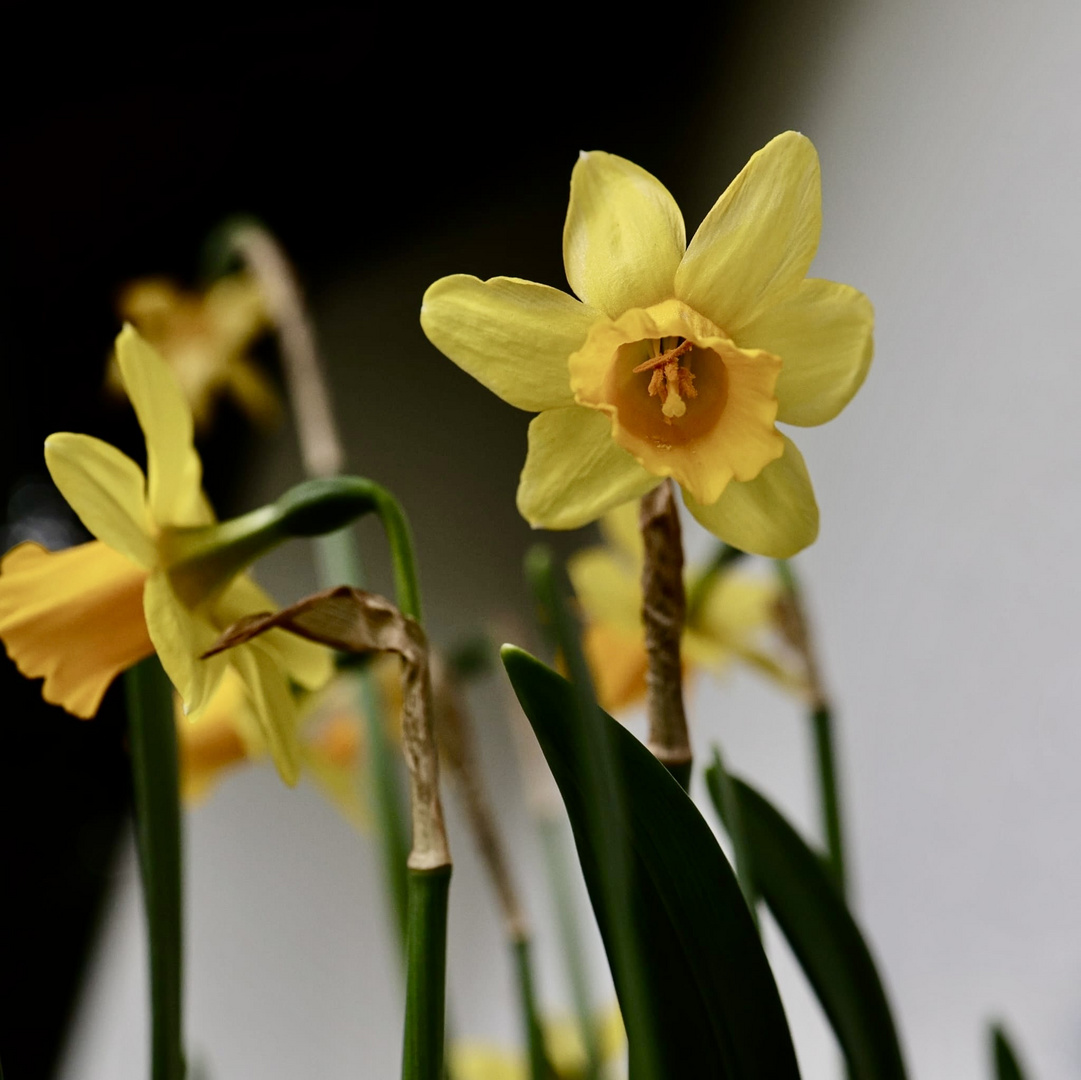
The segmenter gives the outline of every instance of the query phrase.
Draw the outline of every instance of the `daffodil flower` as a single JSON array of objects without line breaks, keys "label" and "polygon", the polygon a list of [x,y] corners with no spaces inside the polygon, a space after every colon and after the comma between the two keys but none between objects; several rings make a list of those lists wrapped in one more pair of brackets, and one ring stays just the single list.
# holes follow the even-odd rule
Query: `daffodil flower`
[{"label": "daffodil flower", "polygon": [[[192,409],[197,429],[209,426],[218,397],[228,397],[253,421],[265,427],[275,424],[281,417],[281,403],[269,379],[246,354],[253,341],[269,328],[269,317],[257,284],[244,275],[236,274],[217,279],[204,293],[184,291],[165,278],[146,278],[129,283],[121,293],[117,305],[121,318],[133,324],[143,337],[168,361]],[[115,391],[124,392],[116,359],[109,367],[108,383]]]},{"label": "daffodil flower", "polygon": [[[371,817],[363,796],[363,741],[361,720],[355,709],[356,692],[347,678],[337,678],[321,690],[298,703],[298,749],[302,775],[308,776],[349,823],[359,830],[367,828]],[[225,670],[220,683],[208,704],[197,716],[185,716],[178,700],[176,718],[180,764],[180,784],[183,800],[193,805],[203,801],[226,774],[246,764],[265,760],[268,751],[259,723],[248,698],[246,686],[234,668]]]},{"label": "daffodil flower", "polygon": [[[635,504],[628,504],[606,514],[601,523],[607,544],[578,551],[568,559],[568,571],[585,620],[583,644],[594,680],[599,703],[610,713],[624,709],[646,698],[647,654],[641,616],[641,585],[643,550]],[[764,647],[773,624],[780,593],[773,578],[761,579],[732,569],[716,577],[682,634],[681,651],[685,670],[704,669],[720,672],[737,659],[759,670],[787,689],[803,690],[802,680]],[[686,573],[686,592],[690,595],[699,576],[693,568]]]},{"label": "daffodil flower", "polygon": [[96,540],[55,554],[29,543],[14,548],[0,563],[0,637],[23,675],[44,678],[43,697],[80,717],[92,717],[114,676],[155,651],[191,715],[207,705],[226,668],[232,665],[242,679],[263,736],[284,779],[294,783],[300,767],[295,728],[296,709],[288,680],[314,690],[328,679],[333,668],[328,650],[284,632],[274,632],[226,655],[200,660],[224,628],[246,615],[274,608],[272,600],[241,570],[256,555],[236,521],[218,525],[201,488],[202,465],[193,443],[193,417],[173,374],[159,355],[129,326],[117,338],[116,351],[120,372],[146,439],[147,473],[113,446],[87,435],[60,433],[46,439],[45,460],[56,485]]},{"label": "daffodil flower", "polygon": [[424,298],[420,322],[431,341],[457,364],[513,406],[540,413],[530,424],[528,453],[518,491],[518,509],[534,527],[574,529],[651,490],[665,476],[677,480],[690,512],[714,535],[745,551],[785,558],[811,543],[818,533],[818,511],[803,457],[775,422],[811,427],[835,417],[861,386],[872,356],[872,309],[865,296],[849,286],[805,277],[817,248],[821,222],[819,165],[815,149],[803,135],[787,131],[757,152],[712,208],[688,246],[681,213],[671,195],[653,176],[624,158],[601,152],[583,153],[574,169],[562,248],[567,279],[578,300],[553,288],[513,278],[446,277],[432,284]]}]

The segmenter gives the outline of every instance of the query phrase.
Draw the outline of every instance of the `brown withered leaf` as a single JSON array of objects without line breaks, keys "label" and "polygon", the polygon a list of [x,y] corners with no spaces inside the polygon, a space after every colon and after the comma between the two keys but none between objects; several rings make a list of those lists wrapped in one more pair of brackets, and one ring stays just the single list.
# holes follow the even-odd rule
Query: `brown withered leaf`
[{"label": "brown withered leaf", "polygon": [[432,693],[427,640],[420,625],[383,597],[354,588],[343,586],[319,592],[279,611],[247,617],[227,628],[206,656],[243,644],[271,629],[279,628],[344,652],[363,654],[374,652],[394,652],[402,658],[402,742],[411,780],[413,828],[413,848],[408,861],[414,869],[429,869],[449,864],[450,860],[438,790],[438,761],[432,725]]}]

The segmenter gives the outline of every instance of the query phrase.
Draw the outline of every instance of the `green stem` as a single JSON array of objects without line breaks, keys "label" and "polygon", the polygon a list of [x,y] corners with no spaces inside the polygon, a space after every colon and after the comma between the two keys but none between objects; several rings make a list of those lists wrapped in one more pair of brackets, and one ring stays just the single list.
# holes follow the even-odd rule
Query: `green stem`
[{"label": "green stem", "polygon": [[822,826],[826,847],[828,868],[841,895],[847,895],[847,879],[843,817],[839,791],[833,719],[818,663],[799,580],[791,564],[783,559],[775,562],[779,579],[788,596],[791,607],[793,640],[802,653],[813,703],[809,714],[814,732],[817,775]]},{"label": "green stem", "polygon": [[591,841],[598,856],[605,917],[610,936],[627,1030],[635,1034],[634,1057],[636,1080],[661,1080],[660,1058],[655,1033],[655,1020],[628,896],[632,894],[632,865],[627,844],[613,842],[613,837],[626,837],[625,792],[610,734],[597,707],[588,666],[581,648],[578,628],[558,589],[550,550],[540,545],[530,550],[526,562],[527,574],[547,628],[566,665],[575,694],[577,718],[574,726],[578,755],[583,763],[585,813]]},{"label": "green stem", "polygon": [[822,819],[831,873],[842,896],[846,895],[847,881],[842,820],[838,787],[832,719],[829,707],[824,703],[812,710],[811,717],[814,729]]},{"label": "green stem", "polygon": [[571,886],[570,865],[566,849],[566,836],[561,820],[545,816],[539,825],[548,881],[551,889],[561,944],[575,1008],[587,1056],[587,1072],[584,1080],[596,1080],[600,1075],[601,1055],[597,1029],[593,1014],[593,997],[585,957],[577,910]]},{"label": "green stem", "polygon": [[182,1038],[182,923],[181,838],[177,748],[172,687],[155,655],[130,668],[125,677],[128,708],[137,837],[149,942],[151,1010],[151,1080],[183,1080],[185,1072]]},{"label": "green stem", "polygon": [[759,927],[757,910],[758,902],[758,892],[751,875],[749,855],[739,799],[726,768],[719,748],[714,746],[713,761],[706,771],[706,779],[711,798],[721,815],[733,847],[736,875],[739,886],[756,927]]},{"label": "green stem", "polygon": [[688,626],[694,626],[701,613],[702,608],[716,579],[738,561],[744,557],[746,553],[723,542],[717,546],[712,558],[703,571],[695,579],[688,590],[686,622]]},{"label": "green stem", "polygon": [[[367,757],[366,776],[372,798],[380,846],[384,885],[392,906],[395,923],[404,957],[407,929],[407,878],[406,865],[409,849],[404,790],[402,785],[398,757],[388,735],[384,720],[385,704],[373,672],[367,667],[355,674],[355,684],[365,728]],[[362,589],[366,584],[362,557],[353,531],[346,528],[317,538],[317,564],[321,583],[326,589],[343,583]]]},{"label": "green stem", "polygon": [[408,922],[406,976],[406,1004],[402,1074],[402,1080],[443,1080],[446,936],[449,886],[452,868],[448,865],[429,870],[410,869],[408,873]]},{"label": "green stem", "polygon": [[521,938],[512,942],[513,957],[517,978],[521,1011],[526,1029],[530,1080],[551,1080],[553,1073],[547,1058],[543,1030],[538,1017],[532,968],[529,938]]}]

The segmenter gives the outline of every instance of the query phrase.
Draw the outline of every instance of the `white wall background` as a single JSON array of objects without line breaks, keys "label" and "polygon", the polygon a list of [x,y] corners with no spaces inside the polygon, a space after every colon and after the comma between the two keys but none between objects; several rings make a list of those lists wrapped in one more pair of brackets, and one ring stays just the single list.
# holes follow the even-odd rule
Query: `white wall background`
[{"label": "white wall background", "polygon": [[[873,298],[878,312],[877,361],[854,406],[834,425],[796,435],[814,476],[824,517],[820,542],[801,559],[837,700],[859,911],[888,978],[914,1077],[951,1080],[989,1076],[982,1031],[989,1016],[1006,1016],[1038,1078],[1081,1076],[1081,664],[1081,579],[1073,553],[1081,522],[1081,443],[1076,434],[1081,367],[1077,293],[1081,284],[1081,9],[1068,0],[990,6],[967,0],[853,4],[828,18],[778,9],[743,55],[717,59],[725,110],[748,106],[736,144],[705,142],[692,160],[644,162],[684,198],[692,225],[743,159],[775,132],[793,126],[812,136],[823,159],[825,228],[815,274],[855,283]],[[374,855],[308,790],[286,793],[266,770],[238,775],[189,820],[189,1027],[192,1050],[212,1056],[216,1078],[395,1076],[400,1028],[395,964],[383,936]],[[427,473],[415,474],[370,430],[353,435],[354,464],[396,488],[413,511],[437,637],[464,629],[515,593],[521,531],[510,506],[519,461],[488,461],[484,430],[520,420],[478,392],[475,414],[437,417],[439,381],[465,378],[434,366],[417,400],[429,409],[390,418]],[[145,1075],[144,965],[133,868],[126,864],[63,1073],[68,1080],[124,1080]],[[720,736],[733,766],[753,777],[810,830],[814,820],[807,731],[792,704],[742,675],[717,699],[695,694],[702,745]],[[515,1024],[490,903],[461,829],[456,830],[451,963],[456,1027],[464,1033],[511,1039]],[[449,268],[427,248],[316,299],[317,316],[344,400],[361,400],[369,384],[355,340],[414,310],[423,283]],[[494,700],[479,704],[497,800],[510,830],[527,845],[519,870],[533,897],[544,894],[520,809],[508,741]],[[840,1076],[829,1037],[790,964],[781,963],[807,1078]],[[544,903],[536,900],[543,1000],[552,1008],[567,1002]],[[300,551],[276,558],[267,581],[288,599],[312,583]],[[285,445],[258,461],[260,495],[299,475],[294,454]],[[466,226],[512,246],[515,221],[476,220]],[[802,91],[795,101],[776,86],[795,70]],[[442,257],[458,243],[451,234],[433,240]],[[474,509],[490,499],[503,508],[489,516]]]}]

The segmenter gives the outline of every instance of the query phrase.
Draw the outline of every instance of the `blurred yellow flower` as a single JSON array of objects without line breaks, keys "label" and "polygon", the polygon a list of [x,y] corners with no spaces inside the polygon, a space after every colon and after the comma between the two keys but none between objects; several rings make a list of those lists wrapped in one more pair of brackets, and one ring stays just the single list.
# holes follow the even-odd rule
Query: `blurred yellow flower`
[{"label": "blurred yellow flower", "polygon": [[234,666],[242,679],[263,736],[284,779],[295,783],[299,767],[294,704],[289,678],[312,690],[326,682],[333,668],[329,650],[278,630],[225,655],[199,659],[227,626],[248,614],[274,608],[272,600],[241,570],[254,555],[230,524],[218,525],[201,488],[202,464],[194,448],[192,416],[173,375],[159,355],[129,325],[120,333],[115,347],[121,374],[146,439],[148,473],[114,447],[90,436],[65,433],[49,436],[45,446],[46,462],[56,486],[97,540],[54,554],[34,544],[19,545],[0,562],[0,637],[23,675],[44,678],[43,697],[81,717],[93,716],[108,685],[118,673],[155,651],[191,715],[205,707],[227,667]]},{"label": "blurred yellow flower", "polygon": [[[256,283],[242,274],[221,277],[203,293],[184,291],[165,278],[147,278],[128,283],[116,303],[122,319],[133,324],[142,336],[162,354],[174,372],[200,430],[210,425],[218,397],[227,397],[254,422],[265,427],[279,422],[283,408],[271,381],[247,355],[250,345],[271,326],[265,305]],[[120,394],[124,391],[115,356],[108,371],[108,385]]]},{"label": "blurred yellow flower", "polygon": [[601,152],[583,153],[574,169],[562,248],[567,279],[579,300],[546,286],[512,278],[445,277],[425,293],[420,322],[431,341],[457,364],[513,406],[539,413],[529,427],[529,448],[518,491],[518,509],[532,525],[559,529],[583,526],[617,505],[647,493],[665,476],[678,481],[690,512],[714,535],[745,551],[785,558],[814,541],[818,528],[818,508],[801,454],[774,424],[818,425],[836,416],[861,385],[872,357],[872,308],[864,296],[852,287],[805,277],[817,248],[821,222],[819,165],[815,149],[804,136],[787,131],[755,154],[707,215],[688,246],[681,214],[670,193],[650,174],[623,158]]},{"label": "blurred yellow flower", "polygon": [[[298,704],[298,743],[302,774],[309,777],[350,824],[359,829],[368,827],[370,817],[363,793],[364,746],[361,719],[356,710],[356,690],[348,676],[332,680],[326,687]],[[246,763],[263,760],[267,755],[266,743],[246,693],[246,687],[234,669],[227,669],[207,707],[196,716],[185,716],[178,700],[176,717],[180,763],[181,794],[190,805],[202,801],[227,773]]]},{"label": "blurred yellow flower", "polygon": [[[511,1052],[486,1043],[463,1041],[452,1046],[450,1053],[451,1074],[455,1080],[529,1080],[528,1064],[524,1053]],[[580,1080],[587,1075],[586,1051],[577,1022],[567,1017],[543,1024],[546,1051],[557,1080]],[[597,1028],[601,1065],[609,1065],[618,1060],[626,1049],[626,1038],[621,1016],[616,1007],[599,1017]]]},{"label": "blurred yellow flower", "polygon": [[[599,702],[609,713],[628,707],[645,698],[648,661],[641,612],[642,542],[637,523],[638,507],[632,502],[606,514],[601,523],[608,544],[581,550],[568,559],[568,571],[585,620],[583,643]],[[756,668],[788,688],[803,689],[801,677],[771,655],[763,646],[774,623],[781,590],[772,578],[765,579],[730,570],[716,576],[695,612],[690,612],[680,645],[685,671],[701,668],[721,671],[735,658]],[[686,593],[691,597],[699,575],[692,569],[686,574]]]}]

